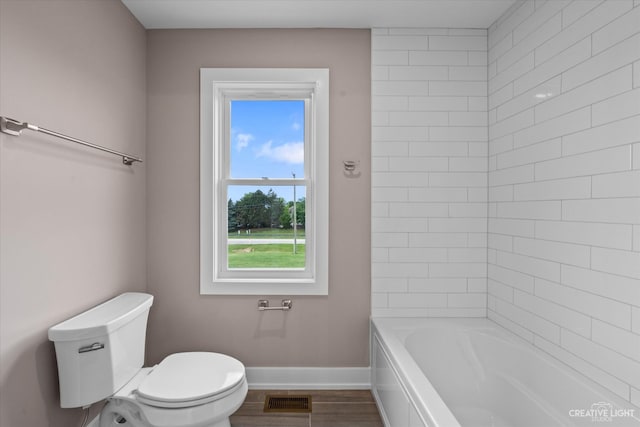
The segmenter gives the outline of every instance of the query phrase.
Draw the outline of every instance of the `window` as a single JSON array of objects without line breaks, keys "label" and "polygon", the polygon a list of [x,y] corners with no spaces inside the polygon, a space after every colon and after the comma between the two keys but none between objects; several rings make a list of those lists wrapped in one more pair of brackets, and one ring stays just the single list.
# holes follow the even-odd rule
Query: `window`
[{"label": "window", "polygon": [[202,68],[201,73],[201,176],[200,195],[201,207],[200,248],[201,294],[302,295],[326,295],[328,291],[328,114],[329,72],[325,69],[223,69]]}]

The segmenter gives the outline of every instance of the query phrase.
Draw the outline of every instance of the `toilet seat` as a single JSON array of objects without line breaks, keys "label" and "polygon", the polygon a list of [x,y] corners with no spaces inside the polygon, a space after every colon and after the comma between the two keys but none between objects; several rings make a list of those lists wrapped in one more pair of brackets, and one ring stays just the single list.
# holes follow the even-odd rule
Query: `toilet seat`
[{"label": "toilet seat", "polygon": [[244,367],[241,362],[229,356],[217,353],[203,352],[190,352],[186,353],[176,353],[167,357],[150,372],[139,385],[136,392],[136,400],[148,405],[163,408],[185,408],[205,404],[222,398],[235,392],[244,383],[245,375]]}]

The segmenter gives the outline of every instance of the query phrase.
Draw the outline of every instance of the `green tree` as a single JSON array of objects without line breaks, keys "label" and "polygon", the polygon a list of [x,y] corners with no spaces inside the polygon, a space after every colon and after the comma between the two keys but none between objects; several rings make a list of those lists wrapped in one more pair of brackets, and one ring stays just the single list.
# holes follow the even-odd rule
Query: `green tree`
[{"label": "green tree", "polygon": [[258,189],[254,192],[246,194],[232,206],[231,200],[228,206],[228,212],[229,230],[234,225],[235,229],[240,228],[264,228],[279,227],[282,225],[281,216],[286,209],[284,199],[280,198],[271,188],[267,194]]},{"label": "green tree", "polygon": [[281,226],[286,229],[291,229],[292,227],[292,218],[290,212],[290,206],[292,206],[292,202],[289,203],[283,210],[279,218]]},{"label": "green tree", "polygon": [[267,194],[268,202],[268,206],[270,221],[270,227],[278,228],[282,225],[281,220],[281,216],[285,208],[284,198],[279,197],[271,188]]},{"label": "green tree", "polygon": [[306,214],[305,216],[306,208],[306,200],[303,196],[302,198],[298,199],[296,203],[296,217],[298,224],[304,227],[306,223],[305,218],[306,220]]},{"label": "green tree", "polygon": [[236,211],[236,207],[234,203],[230,198],[228,201],[228,231],[234,231],[238,229],[238,225]]},{"label": "green tree", "polygon": [[[294,204],[292,200],[286,204],[286,208],[283,212],[280,218],[281,223],[283,227],[288,229],[293,227],[293,222],[293,208]],[[306,200],[303,196],[296,201],[296,218],[298,225],[304,227],[305,223]]]},{"label": "green tree", "polygon": [[260,189],[252,193],[246,193],[236,204],[236,212],[238,224],[241,228],[263,228],[269,221],[268,213],[266,208],[267,204],[267,197]]}]

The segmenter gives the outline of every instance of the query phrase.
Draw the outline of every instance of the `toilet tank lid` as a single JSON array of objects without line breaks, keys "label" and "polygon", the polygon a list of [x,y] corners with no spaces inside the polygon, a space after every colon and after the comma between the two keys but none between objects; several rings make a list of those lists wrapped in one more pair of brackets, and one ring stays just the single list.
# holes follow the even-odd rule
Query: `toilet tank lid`
[{"label": "toilet tank lid", "polygon": [[122,294],[71,318],[51,327],[48,331],[49,340],[56,342],[61,341],[76,341],[106,335],[118,329],[151,307],[153,300],[153,296],[145,293],[130,292]]}]

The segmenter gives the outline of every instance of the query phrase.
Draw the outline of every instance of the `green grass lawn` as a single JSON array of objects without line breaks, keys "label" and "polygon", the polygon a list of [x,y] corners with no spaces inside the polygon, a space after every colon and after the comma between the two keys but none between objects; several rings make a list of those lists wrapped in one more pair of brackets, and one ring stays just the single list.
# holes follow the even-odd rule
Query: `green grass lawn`
[{"label": "green grass lawn", "polygon": [[305,245],[301,244],[297,244],[297,253],[293,254],[293,244],[270,244],[240,245],[230,244],[228,247],[228,264],[229,268],[305,268]]},{"label": "green grass lawn", "polygon": [[[266,228],[262,229],[252,229],[250,234],[248,234],[243,230],[241,230],[239,235],[237,232],[229,231],[228,236],[229,239],[248,238],[255,238],[257,239],[262,238],[267,239],[272,238],[289,239],[293,239],[293,229]],[[297,229],[297,238],[301,239],[305,238],[305,229]]]}]

